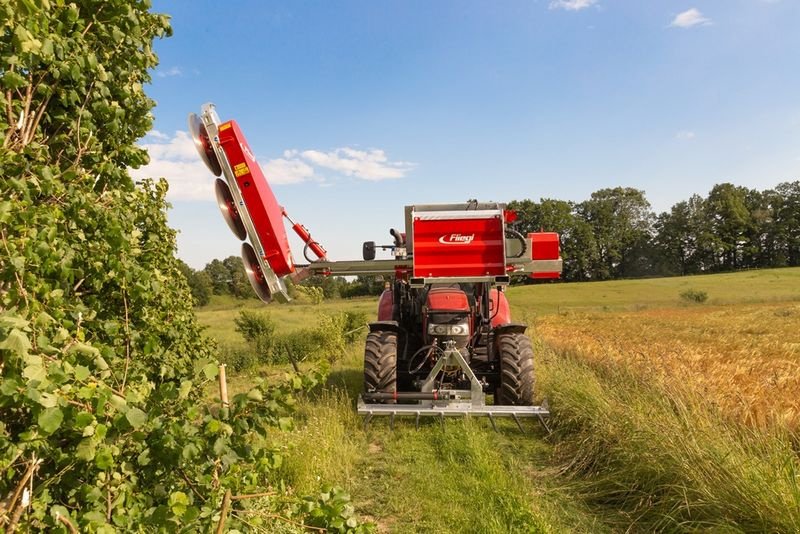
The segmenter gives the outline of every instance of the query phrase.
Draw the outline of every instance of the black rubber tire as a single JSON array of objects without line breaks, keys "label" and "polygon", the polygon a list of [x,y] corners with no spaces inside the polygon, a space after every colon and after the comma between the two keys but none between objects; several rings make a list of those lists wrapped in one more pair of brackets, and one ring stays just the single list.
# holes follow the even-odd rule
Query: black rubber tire
[{"label": "black rubber tire", "polygon": [[499,355],[501,374],[496,403],[503,405],[520,405],[529,406],[534,404],[534,393],[535,379],[533,350],[530,339],[524,333],[508,333],[497,336],[497,347]]},{"label": "black rubber tire", "polygon": [[[397,389],[397,333],[384,331],[382,332],[372,332],[368,334],[365,345],[364,364],[364,392],[396,393]],[[395,401],[387,401],[388,404]]]}]

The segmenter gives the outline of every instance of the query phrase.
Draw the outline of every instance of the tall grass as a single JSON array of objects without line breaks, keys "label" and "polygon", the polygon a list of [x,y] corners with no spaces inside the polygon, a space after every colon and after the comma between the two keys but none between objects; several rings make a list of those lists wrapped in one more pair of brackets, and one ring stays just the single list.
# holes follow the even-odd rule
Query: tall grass
[{"label": "tall grass", "polygon": [[553,411],[557,455],[583,495],[593,504],[616,508],[625,513],[627,527],[646,530],[712,530],[758,532],[800,532],[800,460],[788,433],[761,431],[732,423],[722,417],[690,388],[657,384],[624,368],[596,362],[588,363],[570,355],[544,351],[546,356],[540,368],[540,387],[548,397]]}]

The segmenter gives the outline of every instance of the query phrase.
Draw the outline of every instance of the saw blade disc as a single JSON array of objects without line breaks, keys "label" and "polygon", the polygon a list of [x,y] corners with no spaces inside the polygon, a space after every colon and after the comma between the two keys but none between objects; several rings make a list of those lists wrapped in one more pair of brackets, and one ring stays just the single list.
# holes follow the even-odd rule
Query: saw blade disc
[{"label": "saw blade disc", "polygon": [[194,142],[195,147],[204,163],[215,176],[221,176],[222,170],[219,161],[214,151],[206,128],[199,117],[194,113],[190,113],[188,117],[188,124],[190,133]]},{"label": "saw blade disc", "polygon": [[229,227],[239,240],[244,240],[247,236],[246,230],[229,187],[225,181],[218,178],[215,182],[215,190],[217,202],[222,215]]},{"label": "saw blade disc", "polygon": [[264,302],[269,303],[272,299],[272,293],[265,276],[258,261],[256,253],[252,246],[248,243],[242,243],[242,258],[247,276],[257,296]]}]

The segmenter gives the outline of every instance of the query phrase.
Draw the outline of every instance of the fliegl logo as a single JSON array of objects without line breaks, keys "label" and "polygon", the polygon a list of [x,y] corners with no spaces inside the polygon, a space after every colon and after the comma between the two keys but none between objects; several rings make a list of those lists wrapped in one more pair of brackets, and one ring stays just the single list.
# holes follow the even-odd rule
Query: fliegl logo
[{"label": "fliegl logo", "polygon": [[446,234],[441,236],[438,241],[442,244],[449,245],[467,245],[471,243],[475,238],[475,234],[466,235],[458,233],[451,234]]}]

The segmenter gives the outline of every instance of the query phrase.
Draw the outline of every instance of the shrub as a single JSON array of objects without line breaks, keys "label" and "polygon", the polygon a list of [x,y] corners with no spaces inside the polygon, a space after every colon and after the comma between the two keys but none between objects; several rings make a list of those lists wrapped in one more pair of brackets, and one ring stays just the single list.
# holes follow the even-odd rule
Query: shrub
[{"label": "shrub", "polygon": [[350,344],[361,338],[366,328],[368,321],[367,313],[361,311],[353,312],[345,311],[344,316],[343,334],[346,343]]},{"label": "shrub", "polygon": [[235,323],[235,330],[241,334],[247,342],[251,344],[256,353],[256,356],[270,361],[275,335],[275,324],[268,313],[242,310],[234,321]]},{"label": "shrub", "polygon": [[692,289],[688,289],[680,294],[682,299],[688,302],[699,303],[703,303],[707,301],[708,295],[706,291]]}]

